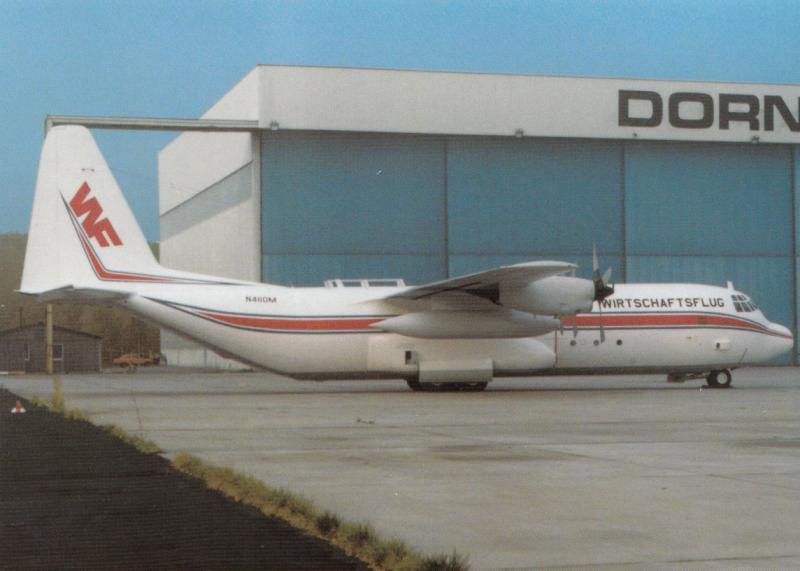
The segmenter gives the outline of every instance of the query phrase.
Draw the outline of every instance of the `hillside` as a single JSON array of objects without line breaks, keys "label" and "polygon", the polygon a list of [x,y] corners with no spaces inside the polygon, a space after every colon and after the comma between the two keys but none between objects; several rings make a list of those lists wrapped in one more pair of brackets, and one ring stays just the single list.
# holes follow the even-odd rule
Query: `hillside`
[{"label": "hillside", "polygon": [[[123,311],[108,307],[70,303],[54,305],[54,324],[101,336],[103,340],[103,364],[109,366],[114,357],[130,352],[158,353],[160,344],[159,329]],[[23,264],[27,236],[19,233],[0,234],[0,329],[14,328],[26,324],[45,321],[45,305],[39,303],[33,298],[15,292],[19,287]]]}]

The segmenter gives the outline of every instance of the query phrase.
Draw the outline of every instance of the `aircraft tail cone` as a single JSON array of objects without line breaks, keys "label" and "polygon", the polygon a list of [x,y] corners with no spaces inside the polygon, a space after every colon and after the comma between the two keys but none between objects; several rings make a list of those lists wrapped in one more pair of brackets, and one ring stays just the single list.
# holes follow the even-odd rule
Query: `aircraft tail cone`
[{"label": "aircraft tail cone", "polygon": [[22,414],[26,413],[26,409],[23,406],[20,400],[17,400],[15,405],[13,409],[11,409],[11,413],[14,414]]}]

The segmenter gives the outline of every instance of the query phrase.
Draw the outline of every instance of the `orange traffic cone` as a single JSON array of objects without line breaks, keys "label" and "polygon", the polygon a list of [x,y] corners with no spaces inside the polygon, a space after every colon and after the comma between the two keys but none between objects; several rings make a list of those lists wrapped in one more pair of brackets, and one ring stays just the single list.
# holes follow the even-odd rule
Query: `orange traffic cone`
[{"label": "orange traffic cone", "polygon": [[26,413],[26,409],[23,406],[20,400],[17,400],[15,406],[11,411],[12,414],[17,414]]}]

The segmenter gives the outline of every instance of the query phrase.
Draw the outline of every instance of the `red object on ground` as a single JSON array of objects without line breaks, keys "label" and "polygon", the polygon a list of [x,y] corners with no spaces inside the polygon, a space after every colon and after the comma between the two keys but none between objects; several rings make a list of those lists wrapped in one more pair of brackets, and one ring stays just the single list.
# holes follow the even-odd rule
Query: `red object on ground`
[{"label": "red object on ground", "polygon": [[153,356],[147,356],[135,353],[128,353],[113,359],[114,364],[124,367],[134,368],[138,366],[154,365],[155,359]]},{"label": "red object on ground", "polygon": [[15,406],[11,411],[12,414],[17,414],[26,413],[26,409],[23,406],[20,400],[17,400]]}]

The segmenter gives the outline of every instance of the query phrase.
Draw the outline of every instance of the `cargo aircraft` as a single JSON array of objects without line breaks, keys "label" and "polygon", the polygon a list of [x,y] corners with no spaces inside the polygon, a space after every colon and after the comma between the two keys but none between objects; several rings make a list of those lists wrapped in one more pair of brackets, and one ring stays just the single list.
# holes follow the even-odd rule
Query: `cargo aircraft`
[{"label": "cargo aircraft", "polygon": [[704,377],[712,388],[730,386],[732,368],[766,362],[793,348],[793,334],[785,327],[767,320],[746,294],[729,287],[687,284],[608,284],[608,275],[600,276],[595,255],[593,280],[576,277],[574,264],[557,261],[537,261],[512,265],[421,285],[406,285],[400,280],[329,280],[324,287],[284,287],[166,269],[156,261],[113,176],[88,130],[74,125],[51,128],[41,154],[29,235],[20,291],[46,301],[99,302],[121,306],[154,323],[240,361],[298,379],[403,378],[413,390],[483,390],[494,377],[594,373],[665,373],[673,382]]}]

